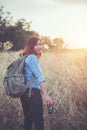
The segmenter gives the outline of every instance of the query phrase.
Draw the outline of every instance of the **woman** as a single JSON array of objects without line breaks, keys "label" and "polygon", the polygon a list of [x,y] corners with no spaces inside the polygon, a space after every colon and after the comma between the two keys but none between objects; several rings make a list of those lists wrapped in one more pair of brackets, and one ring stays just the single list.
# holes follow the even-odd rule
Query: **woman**
[{"label": "woman", "polygon": [[[26,59],[25,60],[25,64],[24,73],[26,84],[28,84],[30,80],[31,82],[32,80],[31,85],[32,86],[31,93],[31,97],[29,97],[29,87],[31,86],[27,85],[28,87],[28,88],[24,95],[20,98],[21,100],[22,105],[24,114],[24,129],[22,130],[30,130],[32,127],[32,122],[34,122],[35,128],[35,130],[44,130],[43,112],[43,103],[41,95],[41,93],[43,94],[45,99],[46,103],[48,106],[53,104],[53,101],[49,96],[45,88],[45,80],[42,74],[42,72],[38,61],[39,57],[40,59],[42,46],[41,44],[41,40],[37,37],[31,37],[28,41],[26,45],[25,46],[23,53],[23,55],[27,55]],[[33,80],[32,78],[33,76]]]}]

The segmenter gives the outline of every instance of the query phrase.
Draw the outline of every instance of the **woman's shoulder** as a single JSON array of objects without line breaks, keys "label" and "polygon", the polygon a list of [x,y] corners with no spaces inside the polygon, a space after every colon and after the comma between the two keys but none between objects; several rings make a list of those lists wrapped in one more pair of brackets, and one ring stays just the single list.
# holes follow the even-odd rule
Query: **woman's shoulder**
[{"label": "woman's shoulder", "polygon": [[38,57],[34,54],[31,54],[26,57],[30,58],[36,58]]},{"label": "woman's shoulder", "polygon": [[27,56],[26,59],[27,60],[31,60],[32,59],[37,60],[38,59],[36,55],[35,54],[31,54]]}]

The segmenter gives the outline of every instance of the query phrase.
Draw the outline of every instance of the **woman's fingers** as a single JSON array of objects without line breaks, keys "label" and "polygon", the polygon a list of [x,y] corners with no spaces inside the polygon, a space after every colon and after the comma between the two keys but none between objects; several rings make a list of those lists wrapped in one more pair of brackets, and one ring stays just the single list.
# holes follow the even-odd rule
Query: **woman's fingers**
[{"label": "woman's fingers", "polygon": [[54,104],[54,100],[48,96],[46,96],[46,102],[47,106],[52,105]]}]

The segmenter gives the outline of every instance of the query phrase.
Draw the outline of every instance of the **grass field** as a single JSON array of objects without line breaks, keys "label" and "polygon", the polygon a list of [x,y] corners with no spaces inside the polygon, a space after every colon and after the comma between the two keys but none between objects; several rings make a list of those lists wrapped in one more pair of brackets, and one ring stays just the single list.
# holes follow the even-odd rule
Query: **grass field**
[{"label": "grass field", "polygon": [[[46,87],[49,94],[55,101],[54,107],[56,108],[56,113],[51,115],[48,115],[46,106],[44,104],[44,114],[45,130],[87,130],[87,50],[77,50],[79,51],[74,50],[70,51],[58,53],[46,53],[42,54],[40,61],[44,76],[46,80]],[[5,95],[2,83],[3,78],[7,67],[12,60],[17,57],[19,53],[17,52],[13,53],[13,52],[8,53],[6,52],[2,52],[4,53],[0,53],[0,130],[18,130],[19,126],[23,124],[23,115],[22,110],[19,99],[12,99],[8,97]]]}]

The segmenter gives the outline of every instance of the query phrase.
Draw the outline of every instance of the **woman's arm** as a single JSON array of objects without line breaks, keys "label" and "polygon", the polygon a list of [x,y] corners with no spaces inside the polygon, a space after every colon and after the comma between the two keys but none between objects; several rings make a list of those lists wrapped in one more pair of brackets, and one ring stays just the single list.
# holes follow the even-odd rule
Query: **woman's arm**
[{"label": "woman's arm", "polygon": [[47,92],[45,86],[45,82],[41,82],[40,84],[41,92],[43,93],[47,106],[52,105],[53,105],[54,102],[52,98],[51,99]]},{"label": "woman's arm", "polygon": [[38,60],[37,56],[33,55],[31,55],[30,62],[29,61],[29,66],[36,79],[37,79],[40,86],[41,91],[43,94],[47,105],[52,105],[54,101],[51,99],[46,90],[45,85],[45,80],[43,76],[42,71],[38,62]]}]

